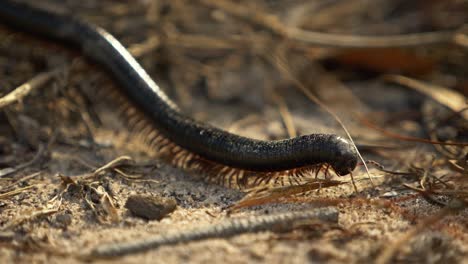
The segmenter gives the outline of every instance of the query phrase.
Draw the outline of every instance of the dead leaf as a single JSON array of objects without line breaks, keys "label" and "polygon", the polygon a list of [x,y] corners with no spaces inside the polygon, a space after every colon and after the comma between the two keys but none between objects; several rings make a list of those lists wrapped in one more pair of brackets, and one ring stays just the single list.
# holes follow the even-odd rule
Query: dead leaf
[{"label": "dead leaf", "polygon": [[410,75],[422,75],[430,73],[434,67],[435,61],[427,57],[420,56],[414,53],[409,52],[402,49],[390,48],[386,48],[384,49],[352,49],[343,51],[336,56],[336,60],[342,64],[349,66],[380,73],[384,73],[397,72]]}]

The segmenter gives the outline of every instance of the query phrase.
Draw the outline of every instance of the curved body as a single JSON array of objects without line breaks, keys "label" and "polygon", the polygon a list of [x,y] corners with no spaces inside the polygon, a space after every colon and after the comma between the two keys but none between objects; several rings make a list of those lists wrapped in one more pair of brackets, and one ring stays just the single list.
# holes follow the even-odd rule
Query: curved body
[{"label": "curved body", "polygon": [[330,164],[338,175],[346,175],[355,168],[357,161],[356,150],[348,141],[332,134],[312,134],[284,140],[270,141],[255,140],[230,133],[206,124],[198,122],[182,114],[173,103],[122,45],[119,41],[103,29],[68,16],[36,8],[28,5],[16,3],[10,0],[0,0],[0,23],[5,23],[17,29],[71,44],[79,49],[90,59],[98,63],[107,69],[117,81],[120,88],[132,103],[144,113],[158,131],[173,143],[207,160],[216,162],[230,167],[254,171],[280,171],[326,163]]}]

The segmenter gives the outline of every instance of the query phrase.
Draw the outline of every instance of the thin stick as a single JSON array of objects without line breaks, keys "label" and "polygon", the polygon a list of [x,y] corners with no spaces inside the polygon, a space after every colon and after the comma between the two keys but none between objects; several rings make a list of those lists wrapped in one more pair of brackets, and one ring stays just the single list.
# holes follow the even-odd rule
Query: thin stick
[{"label": "thin stick", "polygon": [[[355,148],[358,156],[362,161],[369,179],[372,185],[374,184],[370,175],[368,167],[359,151],[356,146],[349,132],[340,118],[325,104],[318,98],[309,91],[298,79],[294,77],[292,73],[288,70],[287,66],[281,58],[277,57],[273,58],[269,58],[274,60],[274,65],[279,69],[281,73],[285,74],[287,78],[293,82],[297,88],[313,102],[323,109],[333,117],[343,129],[349,139]],[[353,181],[353,185],[355,188],[355,184]]]},{"label": "thin stick", "polygon": [[151,37],[144,41],[144,42],[131,45],[128,49],[128,50],[133,56],[138,58],[148,54],[149,53],[157,49],[160,45],[160,41],[159,37]]},{"label": "thin stick", "polygon": [[359,48],[374,48],[416,46],[443,43],[452,43],[459,30],[397,35],[381,36],[362,36],[325,33],[308,31],[298,28],[288,27],[281,22],[276,16],[262,12],[250,6],[244,6],[225,0],[199,0],[202,4],[220,9],[227,13],[250,21],[266,28],[278,35],[282,36],[289,39],[315,45],[334,47]]},{"label": "thin stick", "polygon": [[17,172],[33,165],[42,159],[44,155],[47,151],[49,149],[43,146],[44,145],[39,145],[38,150],[34,157],[31,160],[19,165],[4,173],[0,173],[0,178],[2,178],[8,176]]},{"label": "thin stick", "polygon": [[455,36],[454,39],[454,43],[461,46],[465,48],[468,48],[468,24],[464,24],[466,25],[462,26]]},{"label": "thin stick", "polygon": [[31,174],[22,178],[11,184],[10,185],[3,188],[0,188],[0,192],[4,193],[5,192],[11,190],[12,188],[20,183],[24,182],[28,180],[38,176],[41,175],[41,172],[38,172]]},{"label": "thin stick", "polygon": [[415,172],[401,172],[393,171],[385,169],[385,167],[379,163],[373,160],[368,160],[367,159],[366,164],[371,164],[375,166],[378,170],[383,172],[395,175],[415,175]]},{"label": "thin stick", "polygon": [[449,43],[453,42],[455,31],[449,31],[432,32],[422,33],[416,33],[399,35],[379,36],[363,36],[339,34],[334,34],[308,31],[297,28],[292,28],[288,30],[288,38],[316,45],[336,47],[355,48],[381,48],[396,47],[417,46],[444,43]]},{"label": "thin stick", "polygon": [[2,231],[6,230],[11,229],[25,222],[30,221],[31,221],[42,216],[45,216],[53,214],[58,212],[60,210],[57,208],[44,208],[46,209],[39,210],[34,212],[29,215],[23,216],[19,218],[14,220],[10,223],[1,228]]},{"label": "thin stick", "polygon": [[336,181],[332,180],[312,180],[299,185],[284,186],[273,188],[268,187],[264,187],[261,189],[254,189],[249,192],[246,196],[239,201],[232,205],[226,208],[229,214],[241,208],[257,206],[264,204],[277,202],[281,199],[287,198],[299,194],[309,192],[313,190],[319,190],[347,183],[347,182]]},{"label": "thin stick", "polygon": [[296,137],[297,135],[297,131],[294,125],[293,119],[291,114],[283,98],[280,97],[277,93],[273,92],[273,99],[276,103],[278,106],[279,112],[282,118],[284,125],[286,128],[289,137]]},{"label": "thin stick", "polygon": [[254,114],[250,114],[240,119],[233,122],[227,129],[229,132],[233,133],[237,132],[240,128],[244,128],[252,123],[257,122],[259,122],[260,119],[258,115]]},{"label": "thin stick", "polygon": [[121,156],[109,162],[101,167],[97,169],[93,172],[93,175],[96,175],[103,171],[110,169],[112,169],[123,164],[128,164],[129,162],[133,162],[133,160],[131,157],[127,156]]},{"label": "thin stick", "polygon": [[463,147],[468,146],[468,143],[460,142],[445,142],[435,141],[427,139],[414,137],[406,136],[386,130],[374,124],[363,116],[357,116],[357,117],[364,125],[368,126],[368,127],[380,132],[386,136],[400,140],[405,141],[414,142],[418,142],[422,143],[440,145],[461,146]]},{"label": "thin stick", "polygon": [[28,186],[21,188],[5,193],[0,194],[0,200],[2,200],[10,197],[21,193],[32,188],[37,187],[36,185],[32,185]]},{"label": "thin stick", "polygon": [[165,235],[159,235],[131,242],[103,245],[99,246],[92,250],[90,254],[84,257],[96,257],[100,258],[109,257],[114,257],[138,253],[157,248],[164,245],[171,245],[196,241],[212,238],[228,238],[245,233],[254,233],[275,230],[287,231],[294,228],[294,224],[308,220],[318,220],[336,223],[338,220],[338,212],[336,208],[330,207],[308,211],[294,212],[274,215],[258,216],[241,219],[229,219],[217,224],[186,231],[178,231]]},{"label": "thin stick", "polygon": [[1,109],[15,102],[20,101],[25,97],[33,90],[43,86],[44,85],[60,72],[63,68],[58,68],[48,72],[44,72],[37,75],[25,83],[21,85],[11,92],[0,99],[0,109]]}]

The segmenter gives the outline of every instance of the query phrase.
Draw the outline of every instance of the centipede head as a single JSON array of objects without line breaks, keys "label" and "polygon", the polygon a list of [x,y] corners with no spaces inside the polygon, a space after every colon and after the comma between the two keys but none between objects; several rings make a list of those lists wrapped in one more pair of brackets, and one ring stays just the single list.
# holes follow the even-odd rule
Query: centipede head
[{"label": "centipede head", "polygon": [[330,164],[337,175],[342,176],[346,175],[350,173],[354,170],[357,165],[358,159],[357,151],[353,144],[352,144],[347,140],[337,136],[337,150],[335,160]]}]

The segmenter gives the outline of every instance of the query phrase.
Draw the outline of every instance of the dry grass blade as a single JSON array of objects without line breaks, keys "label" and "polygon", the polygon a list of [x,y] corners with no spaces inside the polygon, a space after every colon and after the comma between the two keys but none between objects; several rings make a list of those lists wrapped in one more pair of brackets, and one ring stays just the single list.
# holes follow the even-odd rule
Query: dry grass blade
[{"label": "dry grass blade", "polygon": [[238,132],[240,129],[257,122],[259,122],[260,118],[258,115],[254,114],[250,114],[238,120],[233,122],[227,129],[228,132],[234,133]]},{"label": "dry grass blade", "polygon": [[464,174],[467,175],[468,175],[468,162],[465,160],[461,159],[459,160],[448,160],[448,162],[452,169],[454,169],[454,170]]},{"label": "dry grass blade", "polygon": [[461,46],[465,48],[468,48],[468,25],[464,25],[455,36],[454,39],[454,43]]},{"label": "dry grass blade", "polygon": [[2,228],[2,230],[7,230],[15,227],[24,223],[28,221],[31,221],[38,218],[42,216],[47,216],[55,213],[59,211],[59,208],[62,202],[58,201],[53,204],[49,204],[47,205],[43,208],[39,210],[33,211],[32,213],[28,214],[21,214],[20,217],[14,219]]},{"label": "dry grass blade", "polygon": [[363,48],[381,48],[394,47],[417,46],[442,43],[452,43],[455,32],[451,31],[421,33],[417,33],[401,35],[379,36],[362,36],[339,34],[332,34],[308,31],[297,28],[293,28],[288,31],[289,38],[311,44],[334,47]]},{"label": "dry grass blade", "polygon": [[298,28],[286,27],[276,16],[262,12],[249,6],[242,6],[233,2],[225,0],[200,0],[200,2],[208,6],[218,8],[228,13],[253,22],[266,28],[279,35],[287,38],[293,40],[310,44],[317,45],[335,47],[358,48],[364,48],[417,46],[441,43],[449,43],[453,42],[456,31],[447,31],[423,33],[418,33],[401,35],[379,36],[360,36],[340,34],[334,34],[308,31]]},{"label": "dry grass blade", "polygon": [[464,34],[457,34],[455,37],[454,42],[457,44],[466,48],[468,48],[468,36]]},{"label": "dry grass blade", "polygon": [[119,223],[120,219],[117,208],[109,195],[105,189],[101,185],[96,188],[89,186],[90,191],[99,197],[99,203],[94,202],[92,198],[91,199],[92,194],[88,192],[85,197],[85,201],[93,212],[96,218],[100,223],[104,224],[110,221],[112,223]]},{"label": "dry grass blade", "polygon": [[21,170],[31,166],[38,162],[43,156],[46,152],[47,148],[42,145],[40,145],[38,150],[34,157],[29,161],[19,165],[11,169],[7,170],[2,173],[2,171],[0,171],[0,177],[5,177],[17,172]]},{"label": "dry grass blade", "polygon": [[59,69],[55,69],[51,71],[38,74],[27,82],[18,87],[14,90],[0,99],[0,109],[1,109],[13,103],[20,101],[25,97],[33,90],[43,86],[54,77],[64,69],[61,68]]},{"label": "dry grass blade", "polygon": [[8,192],[0,194],[0,200],[2,200],[10,197],[21,193],[32,188],[33,188],[37,187],[34,185],[30,185],[32,186],[29,186],[21,188]]},{"label": "dry grass blade", "polygon": [[461,94],[452,89],[450,89],[436,85],[425,83],[421,81],[399,75],[386,75],[384,79],[404,86],[410,88],[419,92],[429,97],[452,110],[457,113],[459,112],[467,121],[468,119],[468,111],[463,111],[467,106],[467,99]]},{"label": "dry grass blade", "polygon": [[121,156],[96,169],[93,172],[71,177],[59,175],[61,179],[61,189],[57,195],[50,201],[52,201],[61,199],[64,193],[68,191],[70,186],[77,186],[83,193],[83,199],[92,211],[98,221],[103,224],[108,223],[117,223],[121,220],[116,206],[113,199],[107,190],[100,183],[94,181],[96,176],[104,172],[111,170],[115,171],[120,174],[127,176],[126,174],[117,169],[117,167],[130,164],[134,160],[127,156]]},{"label": "dry grass blade", "polygon": [[133,160],[131,157],[127,156],[122,156],[113,160],[101,167],[97,169],[92,173],[95,175],[96,175],[102,172],[110,169],[114,169],[114,168],[122,165],[127,164],[130,162],[133,162]]},{"label": "dry grass blade", "polygon": [[12,188],[20,183],[22,183],[38,176],[41,175],[41,172],[37,172],[32,174],[31,174],[20,179],[5,187],[1,188],[0,189],[1,192],[5,192],[11,190]]},{"label": "dry grass blade", "polygon": [[357,116],[360,122],[361,122],[368,127],[380,132],[386,136],[400,140],[404,141],[415,142],[440,145],[461,146],[463,147],[468,146],[468,143],[460,142],[443,142],[426,139],[422,138],[418,138],[409,136],[401,135],[400,134],[389,131],[378,126],[373,123],[366,118],[362,116]]},{"label": "dry grass blade", "polygon": [[305,183],[300,185],[287,186],[283,187],[254,189],[250,190],[248,194],[241,200],[228,208],[229,212],[233,212],[234,211],[242,208],[256,206],[275,202],[281,199],[315,190],[319,190],[325,188],[341,185],[347,182],[328,180],[321,180],[317,179]]},{"label": "dry grass blade", "polygon": [[151,37],[149,38],[143,42],[138,44],[134,44],[128,48],[128,51],[134,56],[138,58],[143,56],[151,52],[159,47],[161,43],[159,37]]},{"label": "dry grass blade", "polygon": [[374,165],[379,171],[380,171],[394,175],[407,175],[407,176],[411,175],[415,175],[415,172],[409,172],[393,171],[385,169],[385,167],[379,163],[373,160],[367,160],[366,163]]},{"label": "dry grass blade", "polygon": [[276,103],[278,105],[279,111],[283,121],[284,125],[285,126],[288,133],[288,136],[292,138],[297,136],[297,132],[293,121],[292,116],[283,98],[281,98],[278,94],[274,93],[273,94],[273,99]]}]

